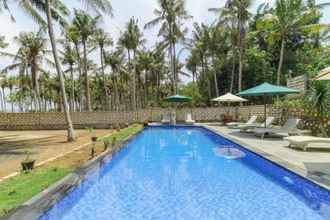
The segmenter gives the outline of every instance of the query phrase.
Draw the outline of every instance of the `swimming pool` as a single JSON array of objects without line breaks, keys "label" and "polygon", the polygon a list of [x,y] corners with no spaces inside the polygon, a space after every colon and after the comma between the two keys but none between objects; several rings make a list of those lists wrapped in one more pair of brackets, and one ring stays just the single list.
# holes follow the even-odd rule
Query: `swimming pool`
[{"label": "swimming pool", "polygon": [[106,220],[110,219],[119,220],[146,220],[150,219],[169,220],[183,219],[232,220],[319,220],[330,219],[330,193],[306,180],[272,163],[228,140],[202,127],[170,126],[156,126],[147,128],[128,143],[126,147],[98,170],[90,173],[82,183],[40,218],[40,220]]}]

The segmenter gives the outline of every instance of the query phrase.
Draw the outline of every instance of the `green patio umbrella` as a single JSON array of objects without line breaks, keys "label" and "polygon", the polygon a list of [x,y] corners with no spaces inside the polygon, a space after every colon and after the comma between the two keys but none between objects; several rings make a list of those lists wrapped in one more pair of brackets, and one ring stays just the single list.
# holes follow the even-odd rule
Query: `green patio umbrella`
[{"label": "green patio umbrella", "polygon": [[262,84],[252,88],[242,91],[237,94],[240,96],[263,96],[264,98],[264,116],[266,120],[266,97],[268,96],[283,95],[299,93],[300,91],[295,89],[287,88],[289,87],[279,86],[273,85],[265,82],[265,83]]},{"label": "green patio umbrella", "polygon": [[179,95],[178,94],[176,95],[170,96],[165,98],[164,100],[168,102],[175,102],[179,103],[188,102],[192,101],[192,98],[190,97]]},{"label": "green patio umbrella", "polygon": [[[191,97],[179,95],[178,94],[176,95],[170,96],[165,98],[164,100],[168,102],[177,103],[181,103],[188,102],[192,101],[192,98]],[[176,110],[177,106],[175,108],[175,113],[176,115]],[[176,123],[175,120],[174,123]]]}]

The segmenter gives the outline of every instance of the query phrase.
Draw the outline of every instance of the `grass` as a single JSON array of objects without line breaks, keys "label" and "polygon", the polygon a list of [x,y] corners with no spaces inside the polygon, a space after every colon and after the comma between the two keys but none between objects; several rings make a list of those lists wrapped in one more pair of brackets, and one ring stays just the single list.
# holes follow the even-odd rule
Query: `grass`
[{"label": "grass", "polygon": [[[64,157],[38,168],[31,172],[27,173],[22,173],[17,176],[4,181],[0,183],[0,216],[5,214],[27,201],[31,198],[51,185],[58,181],[90,159],[89,154],[89,148],[85,148]],[[142,125],[133,125],[123,129],[110,135],[105,138],[100,138],[99,141],[103,141],[106,139],[111,142],[114,137],[117,142],[125,140],[142,129]],[[98,154],[102,152],[102,150],[98,150]],[[103,146],[100,142],[99,146]]]},{"label": "grass", "polygon": [[54,183],[61,179],[68,174],[72,170],[61,168],[48,168],[46,169],[40,169],[32,171],[33,172],[22,173],[18,176],[9,179],[4,181],[0,185],[0,215],[6,214],[10,210],[14,208],[23,203]]},{"label": "grass", "polygon": [[111,134],[111,135],[104,138],[102,138],[102,141],[106,140],[111,142],[114,138],[115,138],[117,142],[120,141],[122,141],[126,139],[133,134],[134,134],[141,130],[142,129],[142,125],[137,124],[126,128],[122,129],[118,132]]}]

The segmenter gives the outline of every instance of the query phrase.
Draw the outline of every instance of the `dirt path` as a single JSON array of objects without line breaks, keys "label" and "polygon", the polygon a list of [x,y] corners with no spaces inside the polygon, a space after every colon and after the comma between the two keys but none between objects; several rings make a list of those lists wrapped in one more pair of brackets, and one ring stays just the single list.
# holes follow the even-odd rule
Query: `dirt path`
[{"label": "dirt path", "polygon": [[[26,156],[25,151],[28,150],[31,154],[30,158],[36,159],[36,163],[40,163],[40,162],[64,153],[71,151],[75,148],[86,143],[90,142],[90,134],[85,130],[76,130],[77,139],[74,143],[70,143],[66,142],[66,130],[42,130],[40,131],[0,131],[0,178],[8,175],[14,172],[19,171],[21,167],[20,163]],[[110,134],[113,131],[109,130],[103,130],[95,130],[96,136],[102,136]]]}]

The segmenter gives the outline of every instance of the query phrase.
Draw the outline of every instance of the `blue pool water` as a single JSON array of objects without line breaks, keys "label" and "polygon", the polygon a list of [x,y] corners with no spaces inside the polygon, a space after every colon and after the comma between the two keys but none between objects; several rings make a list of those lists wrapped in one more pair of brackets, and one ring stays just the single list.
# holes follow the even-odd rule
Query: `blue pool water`
[{"label": "blue pool water", "polygon": [[194,127],[159,127],[147,128],[128,144],[121,152],[99,169],[89,174],[85,181],[39,219],[42,220],[169,220],[185,219],[190,220],[313,220],[330,219],[330,196],[329,192],[292,173],[285,170],[204,128]]}]

